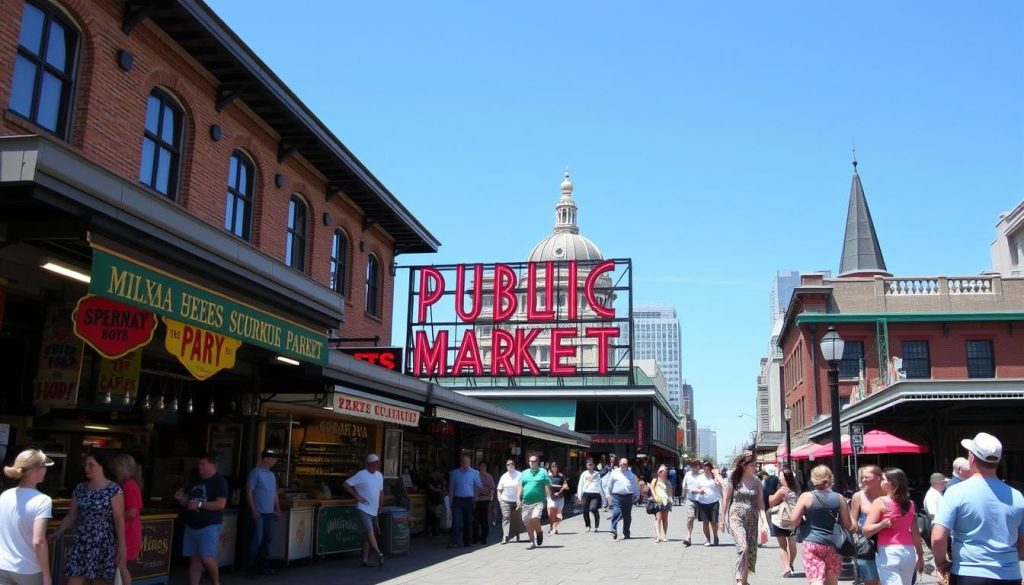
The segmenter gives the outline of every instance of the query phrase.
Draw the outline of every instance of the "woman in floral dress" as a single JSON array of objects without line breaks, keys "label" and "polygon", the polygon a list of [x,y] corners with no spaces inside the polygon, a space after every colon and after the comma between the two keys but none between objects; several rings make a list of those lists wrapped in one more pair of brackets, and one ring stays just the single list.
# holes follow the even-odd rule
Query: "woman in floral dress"
[{"label": "woman in floral dress", "polygon": [[83,585],[88,581],[96,585],[113,583],[118,568],[126,557],[126,548],[124,528],[124,498],[122,488],[107,477],[105,471],[108,467],[106,459],[99,453],[86,455],[84,467],[86,481],[76,485],[68,514],[52,537],[54,540],[61,537],[70,527],[74,526],[72,546],[64,569],[68,585]]},{"label": "woman in floral dress", "polygon": [[760,518],[766,522],[761,482],[755,476],[756,467],[754,454],[747,452],[739,456],[734,463],[734,468],[725,487],[720,516],[721,520],[721,529],[725,531],[727,523],[729,531],[733,536],[736,544],[735,580],[738,585],[747,585],[748,574],[755,571],[759,536],[758,523]]}]

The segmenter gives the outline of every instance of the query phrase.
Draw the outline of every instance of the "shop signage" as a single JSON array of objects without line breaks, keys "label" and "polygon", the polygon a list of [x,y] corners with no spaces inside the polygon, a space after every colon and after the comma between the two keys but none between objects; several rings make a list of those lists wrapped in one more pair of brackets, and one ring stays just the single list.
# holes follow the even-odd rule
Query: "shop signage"
[{"label": "shop signage", "polygon": [[207,330],[164,317],[163,320],[166,326],[165,347],[170,354],[177,358],[196,379],[204,380],[224,369],[234,368],[236,354],[241,342]]},{"label": "shop signage", "polygon": [[327,338],[325,334],[263,311],[152,267],[147,266],[94,245],[90,292],[108,298],[233,339],[252,344],[291,358],[320,365],[327,364]]},{"label": "shop signage", "polygon": [[523,376],[628,375],[632,360],[613,360],[616,350],[631,345],[628,339],[619,340],[621,323],[629,322],[631,315],[617,316],[615,305],[617,300],[629,307],[631,260],[583,261],[474,264],[410,267],[406,372],[417,377],[480,376]]},{"label": "shop signage", "polygon": [[323,505],[318,508],[316,548],[318,555],[361,550],[363,540],[361,522],[356,508],[351,506],[337,506]]},{"label": "shop signage", "polygon": [[114,359],[101,358],[97,380],[98,400],[108,394],[115,399],[114,404],[120,404],[124,402],[121,398],[128,396],[137,396],[143,350],[140,349]]},{"label": "shop signage", "polygon": [[87,343],[102,356],[109,359],[116,359],[146,345],[152,340],[157,324],[155,314],[106,298],[92,295],[88,295],[79,300],[73,315],[74,333]]},{"label": "shop signage", "polygon": [[147,519],[143,517],[141,522],[142,538],[139,557],[128,561],[128,568],[134,580],[148,579],[169,574],[174,530],[174,518]]},{"label": "shop signage", "polygon": [[647,426],[645,417],[637,417],[635,421],[636,443],[638,449],[646,447],[647,444],[646,437]]},{"label": "shop signage", "polygon": [[402,348],[396,347],[364,347],[360,348],[336,348],[341,352],[353,356],[356,360],[364,361],[397,372],[402,372]]},{"label": "shop signage", "polygon": [[73,311],[72,307],[49,307],[43,332],[37,375],[34,381],[34,405],[38,408],[72,408],[76,407],[84,349],[84,343],[73,334],[71,316]]},{"label": "shop signage", "polygon": [[320,432],[324,434],[348,437],[367,438],[369,435],[368,426],[360,424],[347,423],[332,421],[320,421],[318,427]]},{"label": "shop signage", "polygon": [[635,441],[634,437],[622,436],[603,436],[591,435],[591,442],[593,445],[610,444],[633,444]]},{"label": "shop signage", "polygon": [[335,392],[333,405],[335,413],[410,426],[418,426],[420,413],[416,410],[405,408],[342,393]]}]

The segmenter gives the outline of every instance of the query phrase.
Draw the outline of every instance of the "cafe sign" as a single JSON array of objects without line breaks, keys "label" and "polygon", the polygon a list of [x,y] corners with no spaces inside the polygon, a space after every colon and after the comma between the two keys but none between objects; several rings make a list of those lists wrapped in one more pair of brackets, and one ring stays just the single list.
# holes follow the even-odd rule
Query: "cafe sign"
[{"label": "cafe sign", "polygon": [[392,405],[339,392],[334,392],[333,409],[335,413],[387,422],[409,426],[418,426],[420,413],[419,411]]},{"label": "cafe sign", "polygon": [[204,380],[225,369],[234,368],[237,351],[241,345],[240,341],[225,336],[165,317],[163,320],[166,326],[165,347],[197,380]]},{"label": "cafe sign", "polygon": [[260,347],[297,360],[320,365],[327,365],[327,338],[325,333],[303,326],[215,292],[156,268],[147,266],[94,244],[90,292],[198,328]]},{"label": "cafe sign", "polygon": [[88,295],[79,300],[72,317],[75,334],[102,356],[112,361],[146,345],[152,340],[157,324],[155,314],[109,299],[92,295]]}]

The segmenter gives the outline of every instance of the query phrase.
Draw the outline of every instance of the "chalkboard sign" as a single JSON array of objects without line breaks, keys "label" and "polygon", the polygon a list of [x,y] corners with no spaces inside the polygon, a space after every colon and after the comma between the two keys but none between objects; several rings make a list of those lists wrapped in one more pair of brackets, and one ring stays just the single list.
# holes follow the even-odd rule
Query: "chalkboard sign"
[{"label": "chalkboard sign", "polygon": [[357,509],[352,506],[337,506],[323,505],[318,509],[317,524],[317,536],[316,547],[317,555],[323,555],[361,550],[363,538],[361,523]]}]

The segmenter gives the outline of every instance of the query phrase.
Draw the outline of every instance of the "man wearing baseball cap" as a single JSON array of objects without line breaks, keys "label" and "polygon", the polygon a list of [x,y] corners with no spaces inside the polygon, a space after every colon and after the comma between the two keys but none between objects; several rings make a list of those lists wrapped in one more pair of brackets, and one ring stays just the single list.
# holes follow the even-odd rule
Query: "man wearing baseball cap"
[{"label": "man wearing baseball cap", "polygon": [[[1001,441],[989,434],[981,432],[972,439],[965,439],[960,442],[968,452],[968,461],[971,477],[947,489],[935,517],[931,537],[931,543],[937,571],[942,574],[949,574],[949,585],[1021,584],[1020,560],[1024,551],[1024,495],[1001,481],[996,474],[1002,453]],[[947,560],[947,538],[951,533],[953,541],[953,563]]]},{"label": "man wearing baseball cap", "polygon": [[362,551],[362,566],[369,566],[368,556],[371,549],[375,552],[378,560],[378,566],[384,566],[384,556],[379,547],[376,537],[376,523],[383,499],[383,477],[379,470],[379,457],[372,453],[366,456],[366,467],[344,482],[344,488],[357,502],[356,508],[359,514],[364,535]]}]

